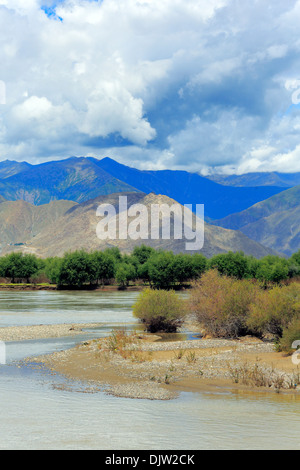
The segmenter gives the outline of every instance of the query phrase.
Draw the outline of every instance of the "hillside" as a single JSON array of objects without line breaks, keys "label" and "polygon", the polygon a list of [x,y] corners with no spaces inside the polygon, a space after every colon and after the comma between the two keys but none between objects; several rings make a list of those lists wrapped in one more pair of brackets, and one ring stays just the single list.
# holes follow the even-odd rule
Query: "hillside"
[{"label": "hillside", "polygon": [[267,186],[246,188],[225,186],[214,182],[205,177],[184,171],[171,170],[145,171],[138,170],[121,164],[109,158],[105,158],[101,160],[92,159],[97,165],[110,174],[120,179],[130,185],[145,193],[153,192],[157,194],[163,194],[177,201],[181,204],[205,204],[205,217],[209,219],[217,219],[245,209],[256,203],[282,191],[284,189],[280,187]]},{"label": "hillside", "polygon": [[0,164],[0,195],[9,200],[18,200],[22,199],[36,205],[46,204],[53,200],[69,200],[81,203],[102,195],[106,195],[118,192],[137,192],[163,194],[183,204],[205,204],[205,214],[206,220],[222,218],[230,214],[244,210],[252,205],[284,190],[284,188],[278,186],[234,187],[219,184],[195,173],[190,173],[186,171],[166,170],[154,171],[142,171],[120,164],[109,158],[97,159],[89,157],[73,157],[60,161],[53,161],[37,165],[22,164],[7,161]]},{"label": "hillside", "polygon": [[218,226],[234,230],[239,230],[252,239],[268,247],[283,253],[289,256],[300,248],[300,185],[287,190],[255,205],[243,211],[214,222]]},{"label": "hillside", "polygon": [[32,167],[33,166],[26,162],[19,162],[7,160],[0,162],[0,179],[5,179],[22,172],[32,168]]},{"label": "hillside", "polygon": [[[173,251],[174,253],[185,252],[185,246],[186,240],[161,240],[133,240],[129,238],[125,240],[99,240],[96,235],[96,228],[100,219],[96,214],[97,209],[100,204],[111,204],[118,208],[119,195],[126,195],[128,199],[128,206],[137,203],[145,205],[150,215],[150,205],[164,203],[170,205],[176,202],[165,196],[132,192],[130,193],[119,193],[101,197],[79,204],[74,204],[52,223],[43,227],[35,237],[29,236],[25,245],[17,247],[6,246],[4,252],[9,252],[18,250],[35,253],[43,257],[63,255],[66,251],[84,248],[88,250],[103,249],[107,247],[118,246],[122,252],[131,252],[136,244],[144,243],[154,247]],[[201,253],[208,257],[218,253],[240,250],[259,258],[273,252],[247,237],[240,232],[205,224],[205,242]],[[18,223],[16,218],[14,224]],[[119,214],[116,219],[119,220]]]},{"label": "hillside", "polygon": [[0,250],[1,254],[16,249],[16,246],[23,244],[28,240],[33,240],[36,235],[43,231],[48,231],[51,235],[51,227],[65,212],[77,203],[69,201],[54,201],[48,204],[39,206],[35,206],[25,201],[21,200],[19,201],[5,201],[0,204]]},{"label": "hillside", "polygon": [[[99,196],[121,191],[134,191],[136,189],[112,176],[95,164],[92,160],[74,157],[65,160],[49,162],[37,165],[29,165],[10,175],[3,178],[0,166],[0,193],[5,199],[14,201],[22,199],[36,205],[46,204],[53,200],[69,200],[79,202]],[[12,172],[15,162],[6,165],[6,170]]]},{"label": "hillside", "polygon": [[285,188],[287,189],[300,184],[300,173],[290,173],[268,172],[258,172],[254,173],[250,173],[239,175],[214,175],[208,176],[209,179],[220,184],[225,185],[237,187],[244,187],[267,186],[273,186]]}]

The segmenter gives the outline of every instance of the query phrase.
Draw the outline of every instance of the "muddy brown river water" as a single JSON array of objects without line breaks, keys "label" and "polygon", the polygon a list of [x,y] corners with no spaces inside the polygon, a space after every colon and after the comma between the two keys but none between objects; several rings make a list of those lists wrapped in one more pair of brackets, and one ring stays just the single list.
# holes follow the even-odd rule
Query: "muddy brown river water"
[{"label": "muddy brown river water", "polygon": [[107,334],[116,326],[136,327],[132,313],[132,306],[138,294],[133,292],[57,292],[53,291],[15,292],[0,292],[0,327],[28,325],[75,323],[100,323],[106,325],[98,329],[84,331],[79,336],[25,341],[14,341],[6,344],[6,365],[0,365],[0,404],[1,410],[0,449],[75,449],[134,450],[138,449],[155,450],[250,449],[300,449],[300,403],[294,396],[272,395],[261,393],[238,393],[220,389],[215,392],[181,393],[177,399],[168,401],[139,400],[114,397],[101,392],[87,393],[81,383],[73,383],[71,388],[56,387],[61,379],[38,367],[34,368],[18,365],[24,358],[72,347],[80,341]]}]

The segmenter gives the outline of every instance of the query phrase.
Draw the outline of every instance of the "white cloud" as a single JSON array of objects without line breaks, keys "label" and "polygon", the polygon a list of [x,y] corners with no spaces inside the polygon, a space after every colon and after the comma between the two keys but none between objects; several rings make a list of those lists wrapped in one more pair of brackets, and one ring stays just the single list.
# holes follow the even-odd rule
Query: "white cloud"
[{"label": "white cloud", "polygon": [[[300,2],[295,0],[264,2],[221,0],[109,0],[98,1],[78,0],[61,0],[56,9],[56,17],[46,15],[41,6],[55,4],[50,0],[0,0],[0,79],[6,84],[6,105],[0,107],[0,151],[3,158],[29,159],[36,160],[74,155],[94,154],[99,156],[108,151],[126,163],[152,168],[174,167],[203,171],[250,171],[275,168],[285,172],[298,167],[298,159],[300,110],[293,98],[299,89],[299,32]],[[114,136],[123,141],[127,144],[122,148],[115,148]]]}]

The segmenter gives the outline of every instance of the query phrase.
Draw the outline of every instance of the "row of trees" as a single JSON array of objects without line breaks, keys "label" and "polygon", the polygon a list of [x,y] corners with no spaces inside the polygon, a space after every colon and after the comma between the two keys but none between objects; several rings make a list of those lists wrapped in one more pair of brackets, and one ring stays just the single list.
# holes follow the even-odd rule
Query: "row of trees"
[{"label": "row of trees", "polygon": [[13,282],[24,280],[33,282],[39,278],[61,286],[81,287],[87,285],[93,286],[115,282],[120,286],[125,287],[131,282],[139,281],[156,288],[168,288],[187,283],[200,278],[203,273],[213,268],[221,274],[238,279],[256,279],[264,283],[276,283],[293,278],[300,275],[300,251],[288,259],[277,256],[267,256],[259,260],[240,252],[236,253],[231,252],[216,255],[209,259],[198,253],[190,254],[175,254],[169,251],[156,250],[150,247],[143,245],[135,247],[131,254],[122,254],[118,248],[109,248],[103,251],[88,252],[81,250],[67,253],[62,257],[53,257],[41,260],[32,254],[13,253],[0,258],[0,277],[8,278]]}]

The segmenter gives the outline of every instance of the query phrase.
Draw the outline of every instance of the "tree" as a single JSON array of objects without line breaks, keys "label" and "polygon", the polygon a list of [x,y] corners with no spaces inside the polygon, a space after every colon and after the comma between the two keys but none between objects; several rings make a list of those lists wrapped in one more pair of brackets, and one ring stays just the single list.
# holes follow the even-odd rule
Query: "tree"
[{"label": "tree", "polygon": [[96,251],[90,254],[90,260],[93,265],[93,269],[95,270],[95,280],[98,284],[99,280],[103,285],[107,281],[115,277],[116,271],[116,257],[108,251]]},{"label": "tree", "polygon": [[175,284],[176,280],[176,275],[174,269],[174,259],[175,255],[171,252],[158,252],[151,256],[147,262],[148,266],[148,270],[150,281],[156,288],[167,288]]},{"label": "tree", "polygon": [[239,279],[246,277],[247,273],[248,264],[247,259],[242,252],[232,253],[234,252],[227,252],[229,253],[220,254],[213,256],[209,262],[209,266],[213,269],[216,268],[219,272],[221,274]]},{"label": "tree", "polygon": [[247,322],[248,326],[257,334],[261,336],[268,334],[274,335],[277,339],[282,337],[283,332],[295,318],[300,318],[300,285],[297,283],[293,283],[289,285],[281,287],[279,286],[274,286],[270,289],[266,290],[261,290],[256,297],[255,302],[251,305],[249,318]]},{"label": "tree", "polygon": [[60,272],[63,260],[62,258],[56,257],[50,257],[52,258],[47,258],[45,262],[45,273],[51,283],[58,284],[59,282]]},{"label": "tree", "polygon": [[124,287],[128,286],[130,280],[134,280],[136,276],[136,272],[134,266],[130,264],[125,263],[121,263],[117,266],[116,275],[116,282],[117,282],[119,286]]},{"label": "tree", "polygon": [[31,254],[26,254],[22,256],[21,263],[21,268],[20,272],[21,276],[19,277],[27,279],[26,280],[28,284],[30,281],[31,276],[35,275],[39,270],[39,264],[38,260],[35,255]]},{"label": "tree", "polygon": [[256,270],[256,278],[261,281],[266,282],[271,282],[278,283],[283,280],[287,279],[289,276],[289,262],[285,259],[274,256],[268,256],[263,258],[258,262],[258,266]]},{"label": "tree", "polygon": [[177,254],[174,258],[172,267],[174,271],[174,276],[176,280],[177,281],[181,284],[190,280],[193,278],[195,273],[194,268],[193,260],[191,255],[185,254]]},{"label": "tree", "polygon": [[1,275],[4,277],[11,278],[11,282],[14,283],[16,279],[26,279],[29,284],[30,280],[30,277],[36,274],[39,269],[39,265],[37,257],[32,254],[12,253],[5,256],[1,259],[0,267]]},{"label": "tree", "polygon": [[208,263],[207,259],[203,255],[199,253],[194,253],[196,254],[192,255],[193,274],[193,278],[196,279],[201,277],[201,276],[206,270]]},{"label": "tree", "polygon": [[90,255],[84,251],[82,250],[70,253],[66,253],[63,258],[58,278],[59,285],[65,285],[75,287],[81,287],[85,284],[92,283],[94,282],[97,276],[95,263],[93,261]]},{"label": "tree", "polygon": [[155,249],[149,246],[143,244],[140,246],[136,246],[133,251],[132,256],[136,257],[138,260],[139,264],[143,264],[147,262],[150,257],[155,254]]}]

